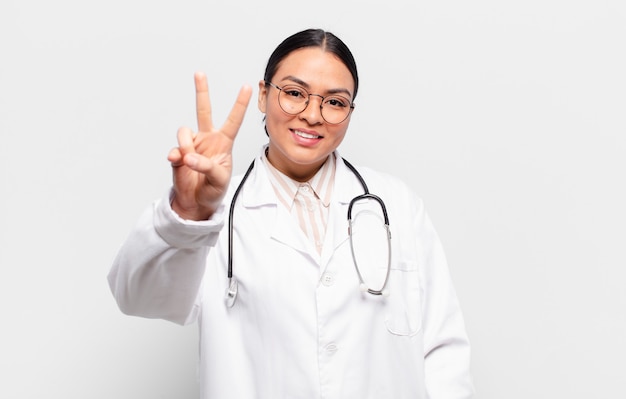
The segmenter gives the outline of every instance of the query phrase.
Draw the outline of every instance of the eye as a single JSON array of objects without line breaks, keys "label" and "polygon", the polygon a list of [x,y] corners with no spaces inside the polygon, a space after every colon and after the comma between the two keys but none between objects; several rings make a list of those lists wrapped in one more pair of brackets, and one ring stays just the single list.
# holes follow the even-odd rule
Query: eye
[{"label": "eye", "polygon": [[299,87],[295,86],[285,86],[287,87],[283,87],[282,91],[288,96],[293,98],[294,99],[306,99],[308,96],[305,90]]},{"label": "eye", "polygon": [[338,96],[332,96],[334,97],[330,97],[326,98],[325,105],[327,105],[334,108],[343,108],[349,106],[349,101],[346,99],[342,97]]}]

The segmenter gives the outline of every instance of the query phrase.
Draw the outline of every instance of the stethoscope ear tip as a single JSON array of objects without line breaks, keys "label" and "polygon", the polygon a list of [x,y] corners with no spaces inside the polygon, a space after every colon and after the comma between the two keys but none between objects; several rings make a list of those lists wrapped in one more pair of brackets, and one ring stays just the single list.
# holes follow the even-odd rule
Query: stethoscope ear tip
[{"label": "stethoscope ear tip", "polygon": [[363,283],[362,282],[359,286],[360,291],[366,293],[364,292],[368,292],[368,290],[367,286]]}]

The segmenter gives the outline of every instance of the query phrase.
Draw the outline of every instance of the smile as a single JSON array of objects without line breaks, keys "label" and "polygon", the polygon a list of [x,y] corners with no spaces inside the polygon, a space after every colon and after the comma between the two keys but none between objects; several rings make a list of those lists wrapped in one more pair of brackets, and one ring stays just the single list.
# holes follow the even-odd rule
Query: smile
[{"label": "smile", "polygon": [[300,137],[308,139],[315,139],[322,138],[322,136],[320,136],[313,134],[307,133],[297,130],[293,130],[294,134]]}]

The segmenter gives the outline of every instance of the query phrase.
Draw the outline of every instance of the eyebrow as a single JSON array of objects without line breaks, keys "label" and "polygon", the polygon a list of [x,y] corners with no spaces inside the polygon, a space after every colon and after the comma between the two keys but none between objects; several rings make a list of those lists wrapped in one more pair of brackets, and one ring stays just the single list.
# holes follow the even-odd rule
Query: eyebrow
[{"label": "eyebrow", "polygon": [[[311,86],[307,83],[296,77],[289,75],[288,75],[281,80],[281,82],[288,80],[292,82],[302,86],[309,91],[310,87]],[[326,93],[331,94],[338,94],[342,93],[347,95],[351,100],[352,96],[352,95],[349,90],[348,90],[344,88],[337,88],[333,89],[329,89]]]}]

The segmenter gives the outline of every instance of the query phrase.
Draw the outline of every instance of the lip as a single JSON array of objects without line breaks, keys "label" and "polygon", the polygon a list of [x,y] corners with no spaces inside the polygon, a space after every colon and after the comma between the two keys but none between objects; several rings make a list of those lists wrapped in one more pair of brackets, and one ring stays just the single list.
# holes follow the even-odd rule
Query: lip
[{"label": "lip", "polygon": [[[291,132],[296,142],[300,143],[299,144],[308,146],[313,145],[319,142],[324,137],[315,131],[306,129],[290,129]],[[298,132],[302,133],[303,135],[296,133]],[[305,137],[304,135],[309,136],[311,137]]]}]

